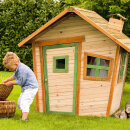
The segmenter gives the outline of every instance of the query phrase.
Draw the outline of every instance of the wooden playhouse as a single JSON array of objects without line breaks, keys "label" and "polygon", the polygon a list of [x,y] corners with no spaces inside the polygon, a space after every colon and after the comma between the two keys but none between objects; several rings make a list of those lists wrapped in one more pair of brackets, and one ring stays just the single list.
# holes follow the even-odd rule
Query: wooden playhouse
[{"label": "wooden playhouse", "polygon": [[39,83],[39,90],[36,97],[36,108],[38,112],[55,113],[62,113],[78,115],[87,115],[108,116],[112,114],[120,107],[122,94],[125,81],[125,77],[127,68],[128,58],[128,52],[130,52],[130,40],[126,35],[122,33],[122,30],[125,18],[117,14],[119,17],[119,19],[114,18],[114,15],[111,15],[109,21],[106,20],[94,11],[87,10],[71,6],[52,19],[18,44],[19,47],[32,45],[33,59],[34,71]]}]

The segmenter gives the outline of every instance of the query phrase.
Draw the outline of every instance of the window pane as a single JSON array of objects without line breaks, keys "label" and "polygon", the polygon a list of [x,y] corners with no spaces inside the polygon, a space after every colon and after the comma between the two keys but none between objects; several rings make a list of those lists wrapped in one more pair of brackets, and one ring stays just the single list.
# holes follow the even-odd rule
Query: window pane
[{"label": "window pane", "polygon": [[87,59],[87,64],[92,65],[96,65],[96,57],[94,57],[88,56]]},{"label": "window pane", "polygon": [[65,59],[57,59],[56,62],[56,69],[65,69]]},{"label": "window pane", "polygon": [[122,66],[120,70],[120,79],[123,78],[124,66]]},{"label": "window pane", "polygon": [[96,74],[96,69],[91,68],[87,68],[87,76],[95,76]]},{"label": "window pane", "polygon": [[99,77],[108,77],[108,70],[99,70]]},{"label": "window pane", "polygon": [[122,49],[121,54],[121,59],[120,68],[120,72],[119,79],[122,79],[123,77],[124,68],[125,64],[126,54]]},{"label": "window pane", "polygon": [[101,59],[100,61],[100,65],[102,66],[106,66],[109,67],[109,63],[110,61],[109,60]]}]

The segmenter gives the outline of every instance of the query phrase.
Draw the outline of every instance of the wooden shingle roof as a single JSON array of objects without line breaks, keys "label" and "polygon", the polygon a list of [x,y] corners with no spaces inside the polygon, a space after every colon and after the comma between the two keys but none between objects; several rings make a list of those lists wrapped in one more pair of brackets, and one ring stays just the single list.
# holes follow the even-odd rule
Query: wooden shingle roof
[{"label": "wooden shingle roof", "polygon": [[20,47],[27,43],[31,40],[35,38],[36,36],[42,32],[47,28],[58,20],[66,14],[70,12],[73,12],[82,18],[96,28],[107,36],[111,39],[116,43],[126,50],[126,51],[130,52],[130,41],[129,37],[128,37],[124,34],[121,32],[112,32],[108,27],[108,21],[104,19],[104,18],[94,11],[88,10],[83,9],[71,6],[70,7],[61,12],[61,13],[45,24],[41,27],[26,38],[17,45]]}]

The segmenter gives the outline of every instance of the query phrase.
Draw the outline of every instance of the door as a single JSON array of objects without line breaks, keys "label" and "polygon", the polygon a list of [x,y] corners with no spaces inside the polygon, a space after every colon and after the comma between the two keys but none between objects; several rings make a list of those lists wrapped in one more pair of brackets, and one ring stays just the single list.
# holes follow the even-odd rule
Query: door
[{"label": "door", "polygon": [[50,113],[60,113],[75,114],[76,106],[76,97],[77,77],[77,68],[78,48],[78,43],[71,43],[67,44],[63,44],[57,45],[45,46],[43,47],[43,51],[44,71],[44,79],[45,87],[46,105],[46,111]]}]

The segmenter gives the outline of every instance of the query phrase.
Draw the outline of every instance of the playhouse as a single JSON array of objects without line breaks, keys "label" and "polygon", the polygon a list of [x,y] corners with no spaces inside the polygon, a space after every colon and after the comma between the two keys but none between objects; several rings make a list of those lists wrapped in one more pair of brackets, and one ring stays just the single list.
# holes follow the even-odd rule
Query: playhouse
[{"label": "playhouse", "polygon": [[[128,59],[128,52],[130,52],[130,39],[126,35],[122,33],[123,26],[125,19],[124,17],[118,14],[111,15],[109,21],[106,20],[94,11],[87,10],[71,6],[59,14],[22,41],[18,45],[19,47],[32,45],[33,59],[34,71],[39,83],[39,90],[36,96],[36,108],[38,112],[53,113],[60,113],[78,115],[89,115],[104,116],[108,116],[112,114],[120,107],[122,94],[124,85],[127,67]],[[119,19],[115,18],[115,15],[118,16]]]}]

